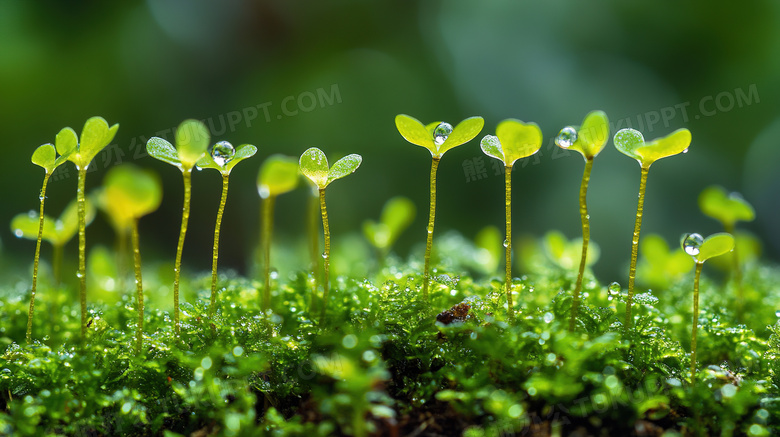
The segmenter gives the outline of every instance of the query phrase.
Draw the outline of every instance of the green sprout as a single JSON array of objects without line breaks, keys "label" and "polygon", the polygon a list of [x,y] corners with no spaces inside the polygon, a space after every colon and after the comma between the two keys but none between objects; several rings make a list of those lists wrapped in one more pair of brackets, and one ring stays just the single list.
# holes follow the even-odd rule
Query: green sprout
[{"label": "green sprout", "polygon": [[213,317],[216,311],[217,299],[217,273],[218,251],[221,223],[227,198],[230,172],[239,162],[252,156],[257,152],[257,148],[253,145],[249,144],[243,144],[235,148],[228,141],[221,141],[213,145],[210,153],[203,156],[196,164],[200,169],[207,168],[215,169],[220,172],[222,176],[222,193],[216,220],[214,235],[212,262],[211,295],[210,301],[209,316]]},{"label": "green sprout", "polygon": [[147,143],[146,147],[149,155],[159,160],[173,165],[181,170],[183,176],[184,194],[181,223],[174,268],[174,282],[173,286],[174,308],[174,324],[176,336],[180,335],[180,326],[179,295],[182,255],[184,242],[187,230],[190,212],[191,192],[191,180],[192,170],[198,160],[204,156],[208,148],[209,138],[209,133],[205,125],[201,121],[189,119],[182,122],[177,129],[175,138],[176,148],[167,141],[158,137],[151,138]]},{"label": "green sprout", "polygon": [[637,279],[651,287],[666,289],[675,281],[691,270],[693,266],[689,256],[679,246],[672,251],[664,238],[656,234],[651,234],[643,237],[640,242],[640,258],[637,267]]},{"label": "green sprout", "polygon": [[586,115],[581,127],[568,126],[563,128],[555,139],[555,144],[564,149],[578,151],[586,161],[579,193],[579,206],[582,228],[582,250],[577,279],[572,298],[572,304],[569,330],[573,331],[575,327],[580,304],[580,296],[590,237],[589,217],[586,200],[588,185],[594,159],[603,149],[608,139],[609,129],[609,123],[606,114],[602,111],[592,111]]},{"label": "green sprout", "polygon": [[430,279],[430,261],[435,218],[436,198],[436,175],[439,163],[444,153],[453,148],[466,143],[476,137],[485,125],[482,117],[471,117],[462,121],[454,128],[447,122],[434,122],[424,126],[419,120],[404,114],[398,114],[395,119],[395,123],[399,132],[408,142],[428,149],[432,156],[432,162],[430,176],[430,199],[429,218],[427,228],[426,250],[424,260],[423,293],[423,299],[427,304]]},{"label": "green sprout", "polygon": [[496,129],[496,135],[487,135],[480,141],[480,147],[485,154],[504,163],[505,167],[505,218],[506,230],[504,242],[506,267],[505,272],[505,290],[507,301],[507,313],[510,320],[514,319],[514,310],[511,285],[512,276],[511,268],[511,173],[513,165],[518,160],[533,155],[540,149],[542,142],[542,134],[540,128],[534,123],[525,123],[519,120],[508,119],[499,123]]},{"label": "green sprout", "polygon": [[36,241],[36,247],[34,257],[34,264],[30,303],[28,315],[28,321],[26,335],[26,340],[28,344],[32,342],[32,324],[37,286],[39,258],[45,223],[44,206],[46,195],[46,190],[49,179],[57,167],[65,162],[74,151],[76,147],[64,148],[59,157],[57,157],[57,152],[54,145],[50,144],[45,144],[38,147],[34,152],[31,158],[32,163],[42,167],[45,171],[44,178],[39,196],[40,204],[39,220]]},{"label": "green sprout", "polygon": [[317,186],[319,194],[321,216],[322,216],[324,240],[324,251],[322,256],[324,260],[324,269],[323,292],[320,320],[320,325],[325,322],[327,308],[329,285],[330,234],[325,199],[325,188],[335,180],[353,173],[361,165],[362,157],[357,154],[351,154],[344,157],[335,162],[331,168],[325,155],[319,148],[313,147],[306,150],[299,159],[299,166],[302,173]]},{"label": "green sprout", "polygon": [[400,235],[409,227],[414,220],[416,213],[416,208],[413,202],[408,198],[401,196],[396,196],[387,201],[382,210],[379,222],[368,220],[364,221],[363,226],[363,232],[366,238],[369,242],[379,253],[379,262],[380,268],[384,265],[384,261],[391,248]]},{"label": "green sprout", "polygon": [[682,249],[689,255],[692,256],[695,263],[695,271],[693,301],[693,316],[691,342],[691,383],[695,385],[696,367],[696,339],[699,311],[699,281],[702,268],[705,261],[711,258],[725,254],[731,251],[734,246],[734,239],[732,235],[727,233],[719,233],[711,235],[705,239],[699,234],[693,233],[683,235],[681,242]]},{"label": "green sprout", "polygon": [[273,224],[274,204],[277,196],[288,192],[296,188],[299,174],[297,161],[292,157],[276,154],[267,158],[260,169],[257,181],[258,192],[262,200],[262,227],[261,236],[263,251],[264,275],[264,285],[262,307],[264,311],[270,308],[270,254]]},{"label": "green sprout", "polygon": [[[552,262],[560,268],[568,270],[573,268],[582,262],[581,257],[583,244],[583,240],[578,238],[570,240],[562,233],[556,230],[551,230],[546,233],[543,238],[543,244],[544,252]],[[591,266],[600,258],[600,248],[595,242],[591,242],[588,246],[585,261],[585,266]]]},{"label": "green sprout", "polygon": [[63,129],[58,133],[55,141],[57,152],[64,156],[69,153],[68,160],[74,163],[78,171],[77,194],[79,225],[79,262],[77,276],[80,282],[79,292],[81,311],[81,334],[82,342],[85,338],[87,328],[86,283],[86,209],[85,180],[88,167],[96,155],[108,145],[116,135],[119,125],[115,124],[109,127],[108,123],[101,117],[91,117],[86,121],[82,131],[80,143],[78,137],[74,130],[68,127]]},{"label": "green sprout", "polygon": [[628,295],[626,302],[626,314],[625,327],[626,333],[631,326],[632,322],[631,314],[638,253],[638,249],[648,171],[652,163],[659,159],[687,152],[691,139],[691,134],[689,130],[684,128],[675,131],[665,137],[658,138],[646,143],[642,135],[639,131],[629,128],[625,128],[616,133],[613,140],[616,148],[622,153],[637,160],[641,167],[641,171],[637,210],[632,242],[632,249],[629,273]]},{"label": "green sprout", "polygon": [[[725,231],[730,234],[735,235],[735,226],[738,221],[752,221],[755,217],[755,212],[752,206],[737,193],[728,193],[724,188],[717,186],[710,186],[701,192],[698,200],[701,211],[706,215],[721,222]],[[744,302],[744,292],[742,282],[742,274],[738,256],[738,248],[736,244],[731,255],[732,267],[732,277],[737,287],[738,316],[741,320]]]},{"label": "green sprout", "polygon": [[101,202],[114,223],[125,233],[129,230],[131,234],[131,242],[134,259],[134,266],[138,319],[136,337],[136,352],[141,354],[143,342],[144,306],[143,286],[139,242],[138,222],[141,217],[154,211],[159,207],[162,197],[162,186],[158,176],[149,170],[142,170],[130,164],[124,164],[110,169],[105,177],[101,194]]}]

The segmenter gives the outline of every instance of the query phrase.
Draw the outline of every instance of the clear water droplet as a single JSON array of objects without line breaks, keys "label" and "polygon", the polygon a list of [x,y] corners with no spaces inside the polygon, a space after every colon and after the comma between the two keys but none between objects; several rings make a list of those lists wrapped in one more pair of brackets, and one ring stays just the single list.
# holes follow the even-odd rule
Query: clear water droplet
[{"label": "clear water droplet", "polygon": [[510,240],[506,239],[503,241],[503,245],[505,248],[509,246],[509,241]]},{"label": "clear water droplet", "polygon": [[30,219],[34,219],[38,218],[37,215],[36,211],[32,210],[29,210],[28,212],[28,216]]},{"label": "clear water droplet", "polygon": [[780,310],[779,310],[775,312],[776,316],[776,317],[780,317]]},{"label": "clear water droplet", "polygon": [[689,149],[687,148],[685,149],[684,149],[682,153],[684,154],[688,153]]},{"label": "clear water droplet", "polygon": [[611,295],[618,294],[621,292],[621,285],[617,282],[612,282],[610,285],[609,283],[608,290]]},{"label": "clear water droplet", "polygon": [[235,149],[231,143],[227,141],[220,141],[213,146],[211,151],[211,155],[216,164],[222,167],[234,158],[235,154]]},{"label": "clear water droplet", "polygon": [[23,231],[20,229],[15,229],[14,231],[14,235],[18,238],[22,238],[23,236]]},{"label": "clear water droplet", "polygon": [[555,140],[556,145],[564,149],[567,149],[573,145],[576,141],[578,136],[577,131],[574,127],[570,126],[565,126],[559,133]]},{"label": "clear water droplet", "polygon": [[698,255],[700,251],[700,247],[704,240],[700,234],[696,233],[690,233],[682,235],[684,236],[681,239],[681,245],[684,251],[689,255],[694,256]]},{"label": "clear water droplet", "polygon": [[[547,312],[543,315],[543,319],[545,323],[550,323],[554,320],[554,316],[552,313],[548,312]],[[542,344],[544,343],[539,343]]]},{"label": "clear water droplet", "polygon": [[443,144],[446,140],[453,130],[453,126],[448,123],[442,122],[435,128],[433,134],[434,138],[434,142],[437,146]]},{"label": "clear water droplet", "polygon": [[328,253],[327,252],[323,252],[322,254],[322,258],[324,259],[328,259],[329,257]]},{"label": "clear water droplet", "polygon": [[76,275],[76,277],[80,279],[83,276],[81,272],[77,272]]}]

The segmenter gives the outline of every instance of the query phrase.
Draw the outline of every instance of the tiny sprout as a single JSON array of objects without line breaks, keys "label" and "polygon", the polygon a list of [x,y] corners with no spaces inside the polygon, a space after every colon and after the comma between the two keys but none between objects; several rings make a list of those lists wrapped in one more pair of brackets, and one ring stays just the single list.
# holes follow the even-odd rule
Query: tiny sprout
[{"label": "tiny sprout", "polygon": [[398,238],[412,223],[416,214],[416,208],[413,202],[408,198],[401,196],[397,196],[392,198],[385,203],[381,213],[380,221],[366,220],[363,224],[363,231],[366,238],[372,246],[376,248],[379,253],[379,264],[382,265],[386,256],[390,249]]},{"label": "tiny sprout", "polygon": [[446,151],[470,141],[479,134],[484,125],[483,117],[471,117],[464,120],[453,128],[449,123],[441,122],[434,122],[424,126],[419,120],[404,114],[398,114],[395,119],[396,126],[400,134],[411,143],[426,148],[432,154],[432,162],[430,176],[430,204],[427,230],[426,249],[424,261],[423,290],[423,299],[427,304],[430,279],[430,260],[435,219],[436,197],[436,175],[440,159]]},{"label": "tiny sprout", "polygon": [[228,141],[221,141],[212,146],[210,154],[206,154],[197,161],[196,165],[201,169],[206,168],[214,169],[220,172],[222,176],[222,192],[215,226],[212,259],[211,296],[210,301],[209,316],[213,317],[216,311],[217,299],[217,275],[218,251],[221,223],[227,198],[230,172],[239,162],[252,156],[257,152],[257,148],[253,145],[249,144],[243,144],[235,148]]},{"label": "tiny sprout", "polygon": [[505,290],[507,301],[507,313],[510,320],[514,319],[514,307],[512,299],[511,281],[512,277],[511,270],[511,242],[512,238],[511,231],[511,173],[514,163],[518,160],[532,155],[538,152],[542,143],[542,134],[540,128],[534,123],[525,123],[519,120],[508,119],[499,123],[496,129],[496,136],[488,135],[481,140],[480,147],[485,154],[502,162],[505,167],[505,218],[506,230],[504,243],[505,251]]},{"label": "tiny sprout", "polygon": [[180,334],[179,297],[182,251],[189,221],[191,196],[191,180],[192,170],[198,160],[204,156],[207,150],[210,137],[206,127],[201,121],[189,119],[182,122],[177,129],[175,138],[176,148],[167,141],[158,137],[151,138],[147,143],[146,147],[149,155],[159,160],[175,166],[181,170],[183,176],[184,194],[181,223],[174,268],[174,282],[173,286],[174,308],[174,327],[176,335]]},{"label": "tiny sprout", "polygon": [[684,252],[684,250],[677,247],[672,251],[664,238],[655,234],[651,234],[641,238],[640,251],[640,257],[637,268],[637,279],[649,286],[653,288],[666,288],[674,281],[693,268],[690,256]]},{"label": "tiny sprout", "polygon": [[270,308],[270,253],[273,224],[273,213],[276,196],[289,192],[296,188],[299,174],[297,161],[292,157],[277,154],[267,158],[260,169],[257,181],[258,192],[262,200],[262,240],[265,286],[263,292],[263,299],[262,306],[264,310]]},{"label": "tiny sprout", "polygon": [[120,232],[131,232],[131,243],[134,256],[134,265],[138,319],[136,342],[136,353],[141,354],[143,344],[144,302],[138,227],[138,221],[141,217],[154,211],[159,207],[162,197],[162,187],[158,176],[153,172],[146,170],[142,170],[130,164],[124,164],[110,169],[105,177],[101,194],[101,203]]},{"label": "tiny sprout", "polygon": [[[727,193],[726,190],[718,186],[710,186],[701,192],[698,200],[701,211],[706,215],[717,220],[723,224],[725,232],[735,235],[735,226],[738,221],[752,221],[755,217],[755,212],[752,206],[737,193]],[[742,273],[739,260],[737,246],[736,244],[731,255],[731,261],[732,277],[737,286],[738,313],[738,318],[742,320],[742,314],[744,302],[744,292],[742,282]]]},{"label": "tiny sprout", "polygon": [[692,256],[695,263],[695,272],[693,302],[693,315],[691,345],[691,382],[695,385],[696,367],[696,339],[699,310],[699,283],[702,267],[705,261],[711,258],[725,254],[731,251],[734,246],[734,240],[733,236],[727,233],[719,233],[711,235],[705,239],[700,234],[694,233],[684,235],[681,239],[681,246],[686,253]]},{"label": "tiny sprout", "polygon": [[652,163],[659,159],[687,151],[691,141],[691,132],[684,128],[677,130],[665,137],[658,138],[646,144],[641,133],[635,129],[626,128],[617,132],[613,139],[616,148],[622,153],[637,160],[641,167],[641,172],[637,211],[632,241],[632,249],[629,274],[628,294],[626,304],[626,311],[625,330],[629,329],[632,322],[631,314],[634,286],[636,274],[636,266],[645,192],[648,172]]},{"label": "tiny sprout", "polygon": [[320,320],[320,325],[325,322],[327,308],[329,285],[330,236],[325,199],[325,189],[332,182],[354,172],[362,162],[362,157],[357,154],[351,154],[344,157],[335,162],[330,168],[326,156],[319,148],[313,147],[306,150],[301,156],[299,160],[300,171],[317,186],[319,192],[320,208],[323,223],[324,245],[323,259],[324,263],[324,270],[323,293]]},{"label": "tiny sprout", "polygon": [[602,151],[608,139],[609,131],[609,123],[606,114],[601,111],[591,111],[585,118],[580,129],[570,126],[564,127],[555,139],[555,144],[564,149],[577,151],[582,155],[586,162],[579,193],[579,207],[581,219],[583,240],[581,258],[573,296],[569,330],[574,331],[580,303],[580,296],[590,237],[589,217],[586,200],[589,181],[594,158]]},{"label": "tiny sprout", "polygon": [[79,262],[77,276],[80,282],[79,290],[81,311],[81,334],[82,342],[85,338],[87,318],[86,294],[87,290],[86,271],[86,207],[85,184],[87,169],[94,157],[110,143],[116,135],[119,125],[115,124],[109,127],[108,123],[101,117],[91,117],[86,121],[81,134],[81,142],[73,129],[66,127],[58,133],[55,141],[57,152],[63,155],[71,151],[68,160],[74,163],[78,170],[77,195],[79,222]]}]

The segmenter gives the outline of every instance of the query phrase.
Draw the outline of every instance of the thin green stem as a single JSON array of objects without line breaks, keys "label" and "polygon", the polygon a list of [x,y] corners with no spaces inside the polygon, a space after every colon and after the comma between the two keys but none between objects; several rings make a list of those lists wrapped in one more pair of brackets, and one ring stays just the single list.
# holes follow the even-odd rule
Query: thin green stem
[{"label": "thin green stem", "polygon": [[638,254],[638,248],[640,231],[642,219],[644,199],[645,195],[647,178],[649,167],[643,166],[641,170],[640,185],[639,189],[638,202],[636,217],[632,240],[632,248],[629,275],[628,294],[626,302],[626,312],[625,329],[627,333],[632,324],[632,318],[631,314],[636,271],[636,266]]},{"label": "thin green stem", "polygon": [[319,226],[318,221],[320,214],[319,197],[318,190],[312,189],[307,210],[307,223],[309,239],[309,248],[311,264],[310,267],[313,273],[314,279],[312,290],[310,306],[310,311],[313,311],[314,306],[317,299],[317,292],[319,284],[320,272],[319,237]]},{"label": "thin green stem", "polygon": [[691,382],[693,386],[695,384],[696,368],[696,353],[697,331],[699,311],[699,281],[703,263],[697,261],[695,269],[694,291],[693,296],[693,316],[691,342]]},{"label": "thin green stem", "polygon": [[218,250],[221,224],[227,197],[228,191],[229,174],[223,174],[222,191],[220,203],[217,216],[214,234],[212,261],[211,295],[209,312],[209,316],[213,317],[216,311],[217,299],[217,278]]},{"label": "thin green stem", "polygon": [[507,165],[505,169],[505,204],[506,226],[506,235],[504,243],[505,249],[506,272],[505,273],[505,290],[507,298],[507,303],[508,307],[507,311],[509,320],[514,320],[514,309],[511,284],[512,279],[511,246],[512,237],[511,232],[511,177],[512,165]]},{"label": "thin green stem", "polygon": [[139,356],[142,352],[143,344],[144,309],[143,280],[142,282],[141,261],[139,243],[138,220],[134,219],[132,223],[131,238],[131,242],[133,251],[137,304],[138,318],[136,338],[136,352]]},{"label": "thin green stem", "polygon": [[126,269],[127,265],[127,240],[128,234],[127,229],[123,228],[117,229],[117,253],[116,257],[117,267],[117,274],[118,278],[117,283],[117,290],[124,294],[125,292],[125,281],[127,277]]},{"label": "thin green stem", "polygon": [[325,188],[319,188],[319,197],[320,207],[323,225],[324,241],[324,251],[323,255],[324,265],[323,294],[320,321],[320,326],[325,322],[327,307],[329,288],[329,276],[330,240],[330,236],[325,197]]},{"label": "thin green stem", "polygon": [[430,201],[429,218],[427,228],[426,250],[425,254],[424,263],[423,288],[423,298],[426,303],[428,303],[428,292],[430,280],[430,262],[435,218],[436,198],[436,174],[440,160],[438,157],[433,157],[432,162],[430,176]]},{"label": "thin green stem", "polygon": [[180,284],[181,266],[183,247],[187,230],[190,212],[191,190],[191,169],[183,169],[184,200],[183,201],[182,218],[175,261],[174,274],[173,294],[174,300],[174,327],[176,336],[180,336],[180,314],[179,309],[180,293],[179,295]]},{"label": "thin green stem", "polygon": [[731,252],[732,264],[732,277],[737,288],[737,319],[739,323],[742,323],[744,314],[744,290],[742,282],[742,270],[739,261],[738,250],[736,240],[735,227],[733,223],[728,223],[723,225],[726,232],[734,236],[735,242],[734,246]]},{"label": "thin green stem", "polygon": [[574,331],[576,324],[576,320],[579,310],[583,278],[586,265],[590,234],[589,217],[586,200],[588,186],[593,163],[593,157],[587,157],[586,163],[581,184],[579,196],[579,205],[582,227],[582,251],[577,280],[573,294],[572,306],[572,310],[569,327],[569,331]]},{"label": "thin green stem", "polygon": [[34,264],[32,284],[30,303],[28,315],[28,321],[26,335],[26,340],[29,345],[32,341],[32,326],[35,302],[35,298],[37,289],[37,281],[40,252],[43,234],[44,224],[44,204],[47,184],[51,175],[48,171],[45,174],[40,194],[39,228],[38,230],[36,246],[34,257]]},{"label": "thin green stem", "polygon": [[270,276],[270,253],[272,233],[273,223],[273,215],[275,200],[275,196],[271,195],[263,200],[263,212],[262,235],[264,274],[265,283],[264,286],[262,307],[264,311],[270,308],[271,291]]},{"label": "thin green stem", "polygon": [[58,288],[61,283],[61,269],[63,254],[63,244],[54,244],[53,247],[53,275],[55,284]]},{"label": "thin green stem", "polygon": [[87,319],[87,314],[86,295],[87,291],[86,276],[86,241],[85,237],[86,219],[85,179],[87,170],[86,166],[78,168],[77,196],[78,216],[79,230],[78,228],[79,239],[78,246],[79,252],[78,271],[77,276],[79,281],[81,316],[81,339],[83,343],[86,339]]}]

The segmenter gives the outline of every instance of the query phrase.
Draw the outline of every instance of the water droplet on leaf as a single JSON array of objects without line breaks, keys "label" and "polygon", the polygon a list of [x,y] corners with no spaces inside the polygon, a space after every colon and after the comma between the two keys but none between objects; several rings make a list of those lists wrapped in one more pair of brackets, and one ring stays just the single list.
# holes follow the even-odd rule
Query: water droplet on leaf
[{"label": "water droplet on leaf", "polygon": [[694,256],[698,255],[700,251],[700,247],[704,240],[700,234],[696,233],[690,233],[683,235],[681,241],[681,245],[684,251],[689,255]]},{"label": "water droplet on leaf", "polygon": [[222,167],[235,157],[235,149],[230,142],[226,141],[220,141],[213,146],[211,153],[211,155],[216,164]]},{"label": "water droplet on leaf", "polygon": [[433,134],[434,138],[434,142],[437,146],[443,144],[451,133],[453,129],[452,125],[446,122],[442,122],[435,128]]},{"label": "water droplet on leaf", "polygon": [[567,149],[573,145],[576,141],[578,136],[577,132],[575,128],[571,126],[565,126],[559,133],[555,140],[556,145],[564,149]]}]

